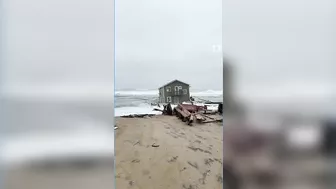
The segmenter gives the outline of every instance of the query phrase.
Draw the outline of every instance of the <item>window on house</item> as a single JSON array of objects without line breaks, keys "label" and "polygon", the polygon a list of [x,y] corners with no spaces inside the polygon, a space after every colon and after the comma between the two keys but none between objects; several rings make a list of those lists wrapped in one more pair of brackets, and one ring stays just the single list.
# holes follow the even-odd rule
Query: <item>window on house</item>
[{"label": "window on house", "polygon": [[169,95],[167,98],[167,102],[171,102],[171,97]]},{"label": "window on house", "polygon": [[187,93],[187,89],[183,89],[183,94],[186,95]]},{"label": "window on house", "polygon": [[166,88],[167,92],[171,92],[171,87],[168,87]]}]

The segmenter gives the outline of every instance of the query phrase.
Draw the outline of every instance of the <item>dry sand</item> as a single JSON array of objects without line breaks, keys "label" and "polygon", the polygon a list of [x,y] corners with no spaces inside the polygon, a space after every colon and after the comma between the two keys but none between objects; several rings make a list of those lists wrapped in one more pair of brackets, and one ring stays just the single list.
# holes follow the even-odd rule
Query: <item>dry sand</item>
[{"label": "dry sand", "polygon": [[[115,132],[115,144],[116,188],[153,189],[218,189],[222,188],[222,173],[223,139],[221,123],[194,124],[194,126],[190,126],[173,116],[155,116],[151,118],[116,118],[116,124],[119,128]],[[153,144],[160,145],[153,148]]]}]

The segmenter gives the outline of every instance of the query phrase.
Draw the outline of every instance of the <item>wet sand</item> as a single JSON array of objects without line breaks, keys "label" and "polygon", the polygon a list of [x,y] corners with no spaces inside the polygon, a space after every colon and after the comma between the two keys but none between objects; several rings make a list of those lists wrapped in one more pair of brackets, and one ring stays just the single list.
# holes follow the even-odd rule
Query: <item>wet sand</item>
[{"label": "wet sand", "polygon": [[218,189],[222,188],[222,173],[223,139],[221,123],[194,124],[194,126],[189,126],[174,116],[160,116],[162,115],[149,118],[116,118],[116,124],[118,128],[115,132],[115,160],[116,188],[153,189]]}]

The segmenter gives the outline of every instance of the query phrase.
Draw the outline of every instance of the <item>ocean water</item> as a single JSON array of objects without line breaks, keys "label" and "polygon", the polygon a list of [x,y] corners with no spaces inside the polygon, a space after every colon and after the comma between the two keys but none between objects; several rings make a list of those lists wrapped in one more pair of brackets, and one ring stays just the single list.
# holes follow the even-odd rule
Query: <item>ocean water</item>
[{"label": "ocean water", "polygon": [[[115,116],[120,116],[134,114],[161,114],[161,112],[153,111],[153,109],[158,106],[153,106],[152,103],[157,103],[159,98],[158,91],[156,90],[134,90],[132,91],[116,91],[115,96]],[[217,102],[222,102],[223,97],[222,96],[222,91],[210,90],[206,90],[204,91],[191,91],[191,96],[193,96],[196,101],[202,101],[207,100]]]}]

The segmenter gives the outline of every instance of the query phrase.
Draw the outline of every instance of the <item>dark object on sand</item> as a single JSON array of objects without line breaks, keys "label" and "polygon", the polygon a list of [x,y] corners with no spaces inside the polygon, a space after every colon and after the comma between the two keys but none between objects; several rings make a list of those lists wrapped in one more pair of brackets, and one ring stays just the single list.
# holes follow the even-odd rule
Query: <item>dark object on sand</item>
[{"label": "dark object on sand", "polygon": [[153,145],[152,143],[152,147],[159,147],[160,145],[154,143]]},{"label": "dark object on sand", "polygon": [[221,115],[223,112],[223,103],[219,103],[218,107],[218,111]]},{"label": "dark object on sand", "polygon": [[173,115],[173,111],[172,107],[170,103],[166,104],[168,105],[164,105],[164,110],[162,111],[164,115]]},{"label": "dark object on sand", "polygon": [[170,103],[168,103],[167,107],[167,111],[168,115],[172,115],[173,114],[173,110]]}]

